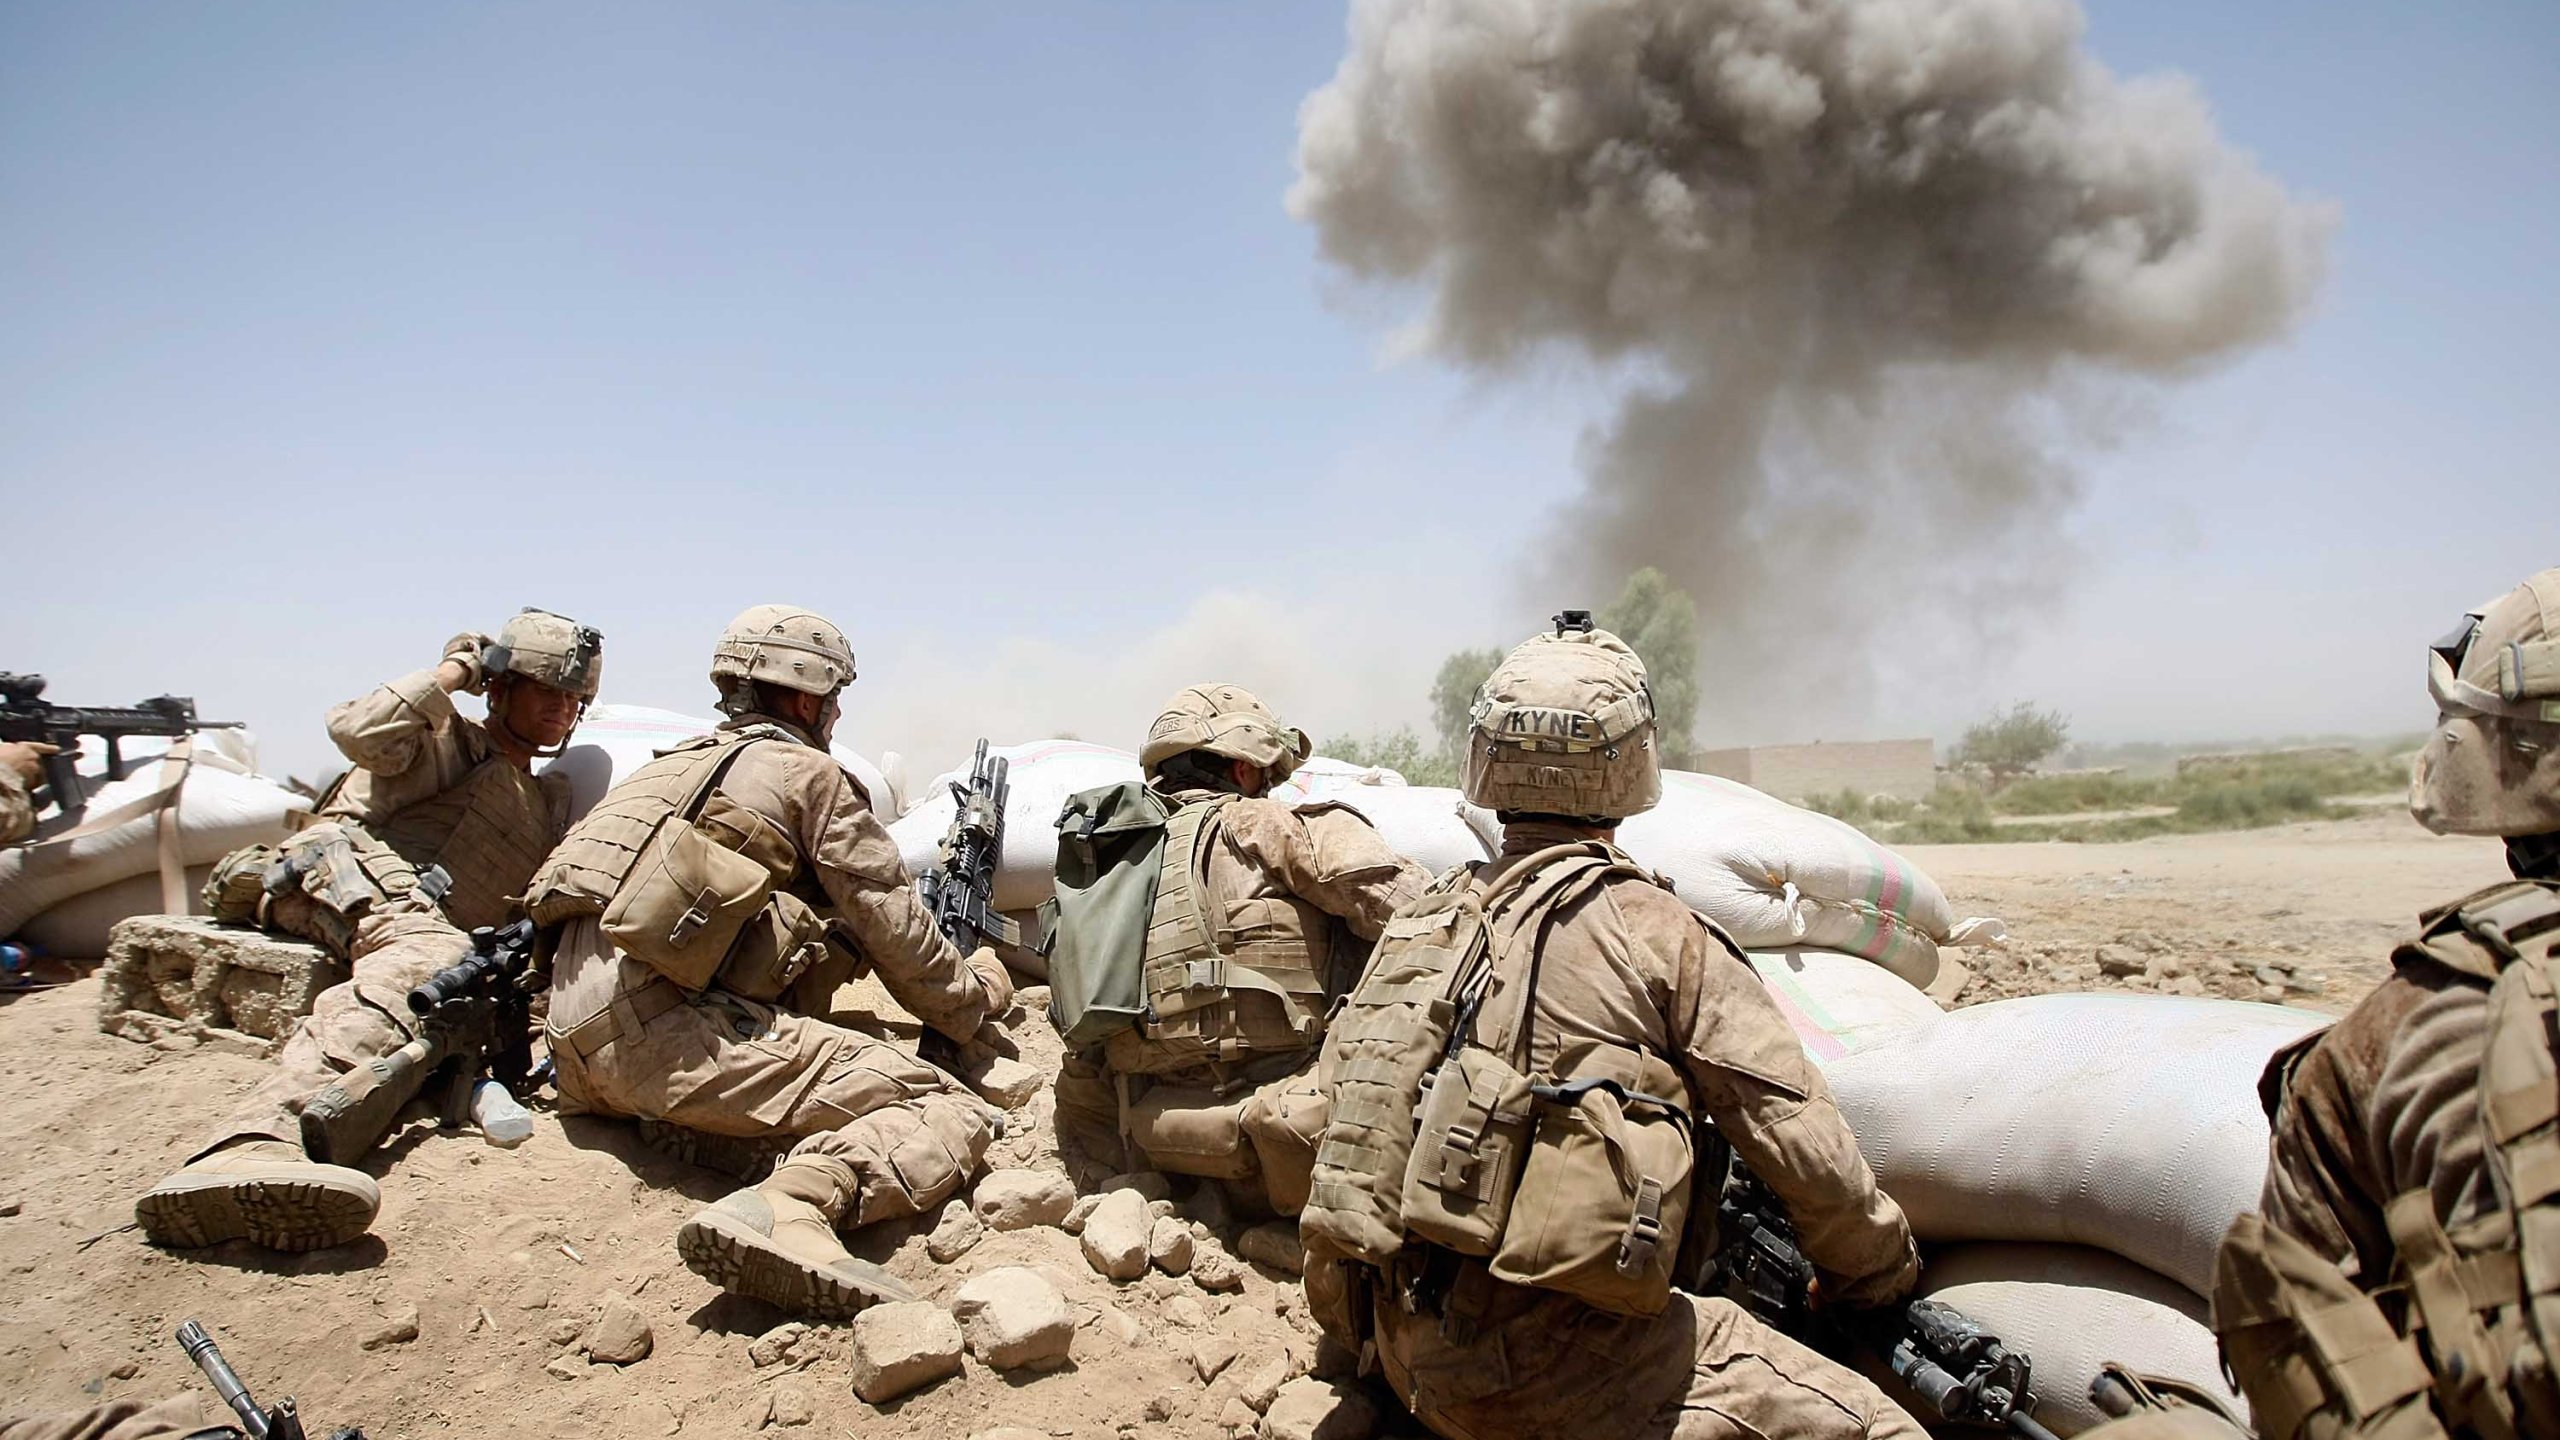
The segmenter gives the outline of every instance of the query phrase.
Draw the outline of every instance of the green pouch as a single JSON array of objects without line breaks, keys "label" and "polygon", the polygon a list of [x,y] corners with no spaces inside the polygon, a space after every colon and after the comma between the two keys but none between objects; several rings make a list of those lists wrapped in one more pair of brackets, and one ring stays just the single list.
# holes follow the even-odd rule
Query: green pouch
[{"label": "green pouch", "polygon": [[1070,1049],[1085,1049],[1133,1026],[1145,1012],[1145,955],[1169,813],[1161,799],[1139,782],[1124,782],[1071,795],[1060,817],[1055,899],[1043,908],[1042,920],[1050,941],[1051,1020]]}]

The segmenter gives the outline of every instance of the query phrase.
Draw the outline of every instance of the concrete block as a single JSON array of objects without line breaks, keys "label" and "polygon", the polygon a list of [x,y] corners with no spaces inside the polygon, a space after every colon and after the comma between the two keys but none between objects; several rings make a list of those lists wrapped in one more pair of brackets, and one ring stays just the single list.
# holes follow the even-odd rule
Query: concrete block
[{"label": "concrete block", "polygon": [[320,992],[349,978],[347,967],[316,945],[199,917],[135,916],[115,924],[101,975],[100,1027],[104,1032],[147,1043],[180,1033],[211,1041],[244,1042],[270,1051],[311,1008]]}]

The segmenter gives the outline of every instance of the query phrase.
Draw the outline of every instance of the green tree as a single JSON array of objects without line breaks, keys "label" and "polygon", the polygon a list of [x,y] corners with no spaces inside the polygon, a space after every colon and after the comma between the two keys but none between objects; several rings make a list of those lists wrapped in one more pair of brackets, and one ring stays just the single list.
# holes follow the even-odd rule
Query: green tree
[{"label": "green tree", "polygon": [[1950,753],[1951,765],[1977,765],[1987,772],[1995,788],[2029,772],[2060,749],[2068,739],[2068,720],[2059,710],[2040,710],[2023,700],[1968,729]]},{"label": "green tree", "polygon": [[1686,768],[1694,755],[1694,728],[1699,698],[1697,616],[1694,600],[1657,569],[1647,566],[1630,575],[1615,600],[1595,617],[1598,624],[1622,638],[1645,663],[1654,699],[1662,761],[1666,766]]},{"label": "green tree", "polygon": [[1476,695],[1501,659],[1502,651],[1491,648],[1461,650],[1448,656],[1441,665],[1429,696],[1441,754],[1453,770],[1463,753],[1470,724],[1470,714]]},{"label": "green tree", "polygon": [[1383,767],[1399,772],[1409,784],[1419,786],[1455,786],[1458,776],[1453,758],[1429,751],[1413,727],[1405,726],[1385,735],[1366,738],[1344,733],[1330,738],[1317,749],[1320,754],[1354,764]]}]

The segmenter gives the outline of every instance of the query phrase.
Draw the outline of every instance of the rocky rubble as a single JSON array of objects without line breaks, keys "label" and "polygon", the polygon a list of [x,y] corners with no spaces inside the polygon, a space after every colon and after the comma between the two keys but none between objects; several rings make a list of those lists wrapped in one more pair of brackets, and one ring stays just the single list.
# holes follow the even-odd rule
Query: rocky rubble
[{"label": "rocky rubble", "polygon": [[2274,947],[2242,945],[2235,936],[2228,948],[2207,949],[2173,942],[2149,930],[2120,931],[2112,941],[2089,946],[2053,942],[2017,944],[1967,955],[1976,975],[1957,998],[1960,1004],[2071,990],[2118,991],[2212,997],[2296,1005],[2315,1001],[2329,992],[2328,978],[2301,959],[2308,947],[2280,941]]}]

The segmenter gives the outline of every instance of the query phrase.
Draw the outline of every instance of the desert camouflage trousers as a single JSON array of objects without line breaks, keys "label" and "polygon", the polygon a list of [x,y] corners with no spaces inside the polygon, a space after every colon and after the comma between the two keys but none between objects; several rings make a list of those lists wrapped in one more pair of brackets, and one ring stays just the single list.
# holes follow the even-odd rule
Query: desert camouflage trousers
[{"label": "desert camouflage trousers", "polygon": [[406,1004],[408,991],[469,953],[470,938],[433,913],[398,911],[367,915],[355,926],[350,981],[323,991],[283,1045],[271,1074],[190,1158],[199,1158],[232,1144],[255,1139],[278,1139],[300,1144],[300,1110],[311,1097],[349,1071],[401,1047],[416,1036],[416,1022]]},{"label": "desert camouflage trousers", "polygon": [[554,1014],[551,1042],[563,1112],[585,1111],[661,1122],[718,1138],[792,1140],[790,1154],[832,1157],[850,1169],[850,1180],[825,1210],[841,1228],[921,1213],[949,1198],[976,1172],[995,1133],[996,1113],[958,1080],[886,1040],[715,990],[669,1004],[669,984],[614,953],[590,917],[564,925],[555,950],[555,975],[570,975],[599,964],[618,967],[616,994],[606,1012],[626,1015],[600,1046],[568,1039],[570,1016]]},{"label": "desert camouflage trousers", "polygon": [[1311,1050],[1291,1068],[1251,1085],[1217,1086],[1207,1074],[1116,1075],[1089,1055],[1068,1054],[1055,1085],[1057,1122],[1062,1141],[1071,1141],[1087,1155],[1133,1169],[1149,1169],[1219,1181],[1242,1209],[1296,1216],[1308,1199],[1316,1150],[1329,1110],[1314,1074],[1316,1055]]},{"label": "desert camouflage trousers", "polygon": [[141,1401],[122,1400],[83,1410],[14,1417],[0,1416],[0,1440],[170,1440],[190,1434],[211,1424],[208,1409],[193,1396],[181,1396],[147,1406]]},{"label": "desert camouflage trousers", "polygon": [[1793,1440],[1925,1440],[1926,1432],[1868,1379],[1770,1328],[1730,1302],[1674,1293],[1668,1310],[1647,1319],[1606,1314],[1563,1295],[1498,1285],[1499,1295],[1475,1335],[1453,1344],[1436,1317],[1406,1313],[1387,1295],[1373,1305],[1375,1337],[1387,1380],[1418,1420],[1448,1440],[1660,1440],[1747,1440],[1783,1436]]}]

